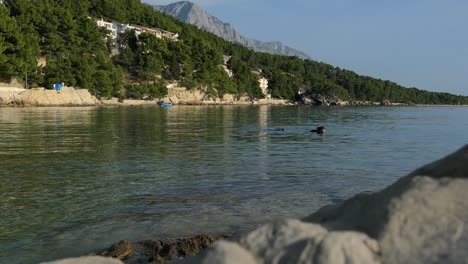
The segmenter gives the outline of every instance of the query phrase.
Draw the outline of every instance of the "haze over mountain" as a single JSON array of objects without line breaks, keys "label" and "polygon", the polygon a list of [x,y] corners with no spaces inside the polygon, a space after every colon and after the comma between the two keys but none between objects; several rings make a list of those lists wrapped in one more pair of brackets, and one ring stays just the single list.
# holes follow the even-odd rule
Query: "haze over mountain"
[{"label": "haze over mountain", "polygon": [[183,22],[191,24],[199,28],[217,35],[225,39],[225,40],[238,43],[259,52],[265,52],[275,54],[291,56],[295,56],[306,59],[311,59],[308,55],[302,52],[287,46],[278,41],[270,42],[264,42],[242,36],[236,30],[231,24],[222,22],[222,21],[215,17],[210,15],[201,8],[193,3],[188,1],[181,1],[175,3],[163,6],[164,5],[153,5],[154,8],[159,11],[173,16]]}]

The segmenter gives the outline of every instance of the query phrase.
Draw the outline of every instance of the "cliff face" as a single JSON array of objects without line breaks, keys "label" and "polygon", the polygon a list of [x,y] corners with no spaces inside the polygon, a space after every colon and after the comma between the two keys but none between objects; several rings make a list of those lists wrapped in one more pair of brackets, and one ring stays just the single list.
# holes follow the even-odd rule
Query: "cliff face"
[{"label": "cliff face", "polygon": [[279,42],[263,42],[253,39],[245,37],[239,34],[232,25],[223,22],[217,18],[208,14],[202,9],[196,5],[188,1],[183,1],[164,6],[152,6],[159,11],[175,17],[180,21],[191,24],[199,28],[217,35],[228,41],[235,42],[250,48],[256,51],[289,56],[296,56],[305,59],[311,59],[308,55],[302,52],[287,46]]}]

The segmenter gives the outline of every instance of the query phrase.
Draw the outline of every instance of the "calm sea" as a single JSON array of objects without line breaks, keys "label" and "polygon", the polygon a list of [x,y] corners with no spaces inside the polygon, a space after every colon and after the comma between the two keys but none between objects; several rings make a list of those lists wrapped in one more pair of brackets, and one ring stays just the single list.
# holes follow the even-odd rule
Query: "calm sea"
[{"label": "calm sea", "polygon": [[[322,206],[345,199],[359,192],[379,190],[416,168],[452,152],[468,142],[468,107],[343,107],[317,108],[293,106],[189,106],[164,109],[152,107],[64,108],[0,108],[0,263],[32,263],[85,254],[107,247],[121,239],[137,240],[167,238],[199,233],[227,233],[252,227],[274,218],[306,216]],[[327,136],[315,135],[308,130],[320,125],[327,126]]]}]

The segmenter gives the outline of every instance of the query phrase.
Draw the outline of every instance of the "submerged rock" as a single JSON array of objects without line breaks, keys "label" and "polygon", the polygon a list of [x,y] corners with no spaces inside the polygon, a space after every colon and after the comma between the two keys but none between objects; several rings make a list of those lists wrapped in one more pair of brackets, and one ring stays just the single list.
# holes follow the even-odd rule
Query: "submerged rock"
[{"label": "submerged rock", "polygon": [[264,225],[248,233],[239,236],[228,243],[216,242],[201,255],[193,259],[188,259],[189,263],[209,263],[214,260],[218,263],[232,263],[232,257],[226,253],[230,249],[237,248],[238,263],[282,263],[464,263],[468,258],[468,230],[465,226],[468,220],[468,145],[452,155],[423,167],[404,177],[382,191],[371,194],[360,194],[338,205],[327,206],[302,220],[284,220]]},{"label": "submerged rock", "polygon": [[[121,241],[109,249],[104,255],[117,257],[128,263],[171,263],[175,262],[188,263],[245,263],[249,264],[258,263],[348,263],[465,263],[468,258],[468,230],[465,226],[468,221],[468,145],[451,155],[421,168],[402,178],[382,191],[370,194],[360,194],[339,204],[325,207],[301,220],[285,219],[266,224],[252,231],[233,237],[229,241],[221,240],[212,244],[198,256],[190,258],[184,257],[196,255],[219,237],[197,236],[172,240],[142,241],[134,243]],[[63,264],[90,263],[86,256],[82,262],[53,262]],[[92,262],[95,263],[122,263],[118,262]],[[108,259],[99,259],[99,261],[108,261]]]}]

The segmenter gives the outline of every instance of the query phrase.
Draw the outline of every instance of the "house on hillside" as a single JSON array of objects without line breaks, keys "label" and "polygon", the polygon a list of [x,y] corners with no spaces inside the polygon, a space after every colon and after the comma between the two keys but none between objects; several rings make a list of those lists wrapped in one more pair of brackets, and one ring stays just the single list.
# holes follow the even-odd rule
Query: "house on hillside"
[{"label": "house on hillside", "polygon": [[157,28],[153,28],[140,26],[134,25],[124,25],[124,31],[134,29],[137,35],[142,34],[140,33],[146,32],[154,34],[156,37],[161,38],[165,38],[169,39],[173,41],[178,41],[178,33],[174,33],[164,30]]},{"label": "house on hillside", "polygon": [[258,76],[257,79],[258,79],[260,88],[262,92],[265,96],[265,98],[271,98],[271,93],[269,89],[268,88],[268,79],[262,76]]},{"label": "house on hillside", "polygon": [[96,19],[96,22],[99,27],[101,27],[105,28],[110,31],[109,37],[110,37],[115,40],[115,38],[116,40],[118,35],[117,30],[117,24],[115,23],[104,21],[102,18],[98,19],[100,18]]},{"label": "house on hillside", "polygon": [[261,69],[258,69],[250,71],[256,76],[259,83],[260,88],[265,97],[265,98],[270,99],[271,97],[271,91],[272,90],[268,89],[268,79],[263,76],[262,71]]},{"label": "house on hillside", "polygon": [[144,27],[144,26],[124,24],[105,21],[104,19],[100,18],[96,18],[96,22],[99,27],[105,28],[110,31],[109,38],[110,36],[116,45],[119,41],[120,35],[128,30],[134,30],[137,36],[144,32],[147,32],[153,34],[159,38],[165,38],[169,39],[173,41],[178,41],[178,33],[174,33],[157,28]]}]

